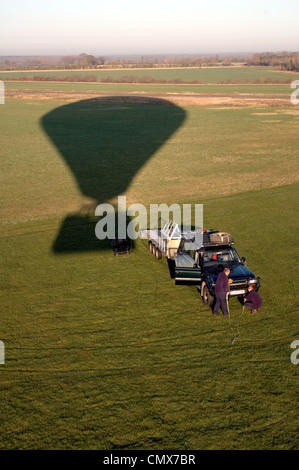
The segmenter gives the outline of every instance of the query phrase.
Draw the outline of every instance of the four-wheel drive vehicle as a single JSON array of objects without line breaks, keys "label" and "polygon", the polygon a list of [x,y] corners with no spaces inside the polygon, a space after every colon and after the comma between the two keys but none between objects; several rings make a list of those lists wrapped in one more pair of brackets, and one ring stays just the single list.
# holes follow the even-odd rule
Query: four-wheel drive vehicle
[{"label": "four-wheel drive vehicle", "polygon": [[244,265],[245,258],[241,259],[237,251],[233,246],[233,241],[229,235],[224,237],[222,242],[220,236],[218,242],[216,235],[220,232],[210,231],[206,231],[203,235],[201,243],[198,243],[194,232],[188,232],[181,240],[177,251],[175,255],[175,275],[176,281],[195,284],[200,292],[206,306],[212,306],[215,298],[215,286],[218,274],[227,266],[230,270],[229,278],[230,280],[230,296],[241,296],[247,293],[249,285],[253,285],[257,291],[260,286],[259,280],[248,267]]}]

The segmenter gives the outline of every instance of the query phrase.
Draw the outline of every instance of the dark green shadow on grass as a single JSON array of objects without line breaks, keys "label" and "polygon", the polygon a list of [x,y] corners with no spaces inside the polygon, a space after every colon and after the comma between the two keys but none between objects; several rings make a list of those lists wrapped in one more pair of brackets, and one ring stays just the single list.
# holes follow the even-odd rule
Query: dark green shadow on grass
[{"label": "dark green shadow on grass", "polygon": [[132,180],[142,167],[172,135],[182,124],[186,116],[185,111],[167,100],[147,97],[140,97],[110,96],[76,102],[61,106],[42,117],[42,127],[55,145],[76,179],[78,186],[82,193],[93,201],[86,214],[86,208],[81,212],[69,215],[63,222],[53,246],[53,252],[58,253],[66,253],[106,249],[111,246],[111,241],[107,240],[99,241],[95,235],[95,226],[100,218],[94,216],[95,209],[99,204],[107,202],[125,193]]}]

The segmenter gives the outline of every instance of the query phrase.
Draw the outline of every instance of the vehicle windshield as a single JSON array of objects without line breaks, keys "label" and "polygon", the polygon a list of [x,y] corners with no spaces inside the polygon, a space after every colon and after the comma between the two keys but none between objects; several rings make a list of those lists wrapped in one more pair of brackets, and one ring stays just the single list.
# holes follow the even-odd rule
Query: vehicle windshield
[{"label": "vehicle windshield", "polygon": [[237,252],[234,248],[228,248],[224,249],[210,250],[204,252],[204,265],[211,265],[223,263],[240,262],[240,258]]}]

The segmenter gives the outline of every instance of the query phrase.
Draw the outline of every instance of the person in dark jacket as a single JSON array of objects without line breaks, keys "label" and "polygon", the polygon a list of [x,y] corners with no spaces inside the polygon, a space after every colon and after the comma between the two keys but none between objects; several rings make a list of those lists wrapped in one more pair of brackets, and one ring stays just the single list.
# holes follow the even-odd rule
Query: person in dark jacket
[{"label": "person in dark jacket", "polygon": [[260,308],[262,304],[262,300],[259,294],[254,289],[251,285],[247,288],[249,293],[245,296],[244,301],[244,306],[252,312],[253,314],[257,313]]},{"label": "person in dark jacket", "polygon": [[227,303],[227,296],[230,291],[228,277],[230,273],[230,269],[229,268],[225,268],[223,272],[219,273],[219,274],[216,281],[215,289],[216,301],[213,310],[213,315],[218,315],[218,310],[220,306],[224,316],[228,316]]}]

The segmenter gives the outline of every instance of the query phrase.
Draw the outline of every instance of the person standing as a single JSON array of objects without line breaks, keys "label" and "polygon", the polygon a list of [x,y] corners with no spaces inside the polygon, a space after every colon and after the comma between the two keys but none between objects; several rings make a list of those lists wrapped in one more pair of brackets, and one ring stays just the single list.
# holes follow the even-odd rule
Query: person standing
[{"label": "person standing", "polygon": [[230,292],[229,285],[228,277],[230,273],[230,269],[229,268],[225,268],[218,276],[216,282],[215,290],[216,300],[213,310],[213,315],[218,315],[218,310],[220,306],[224,316],[228,316],[227,301],[227,296]]}]

